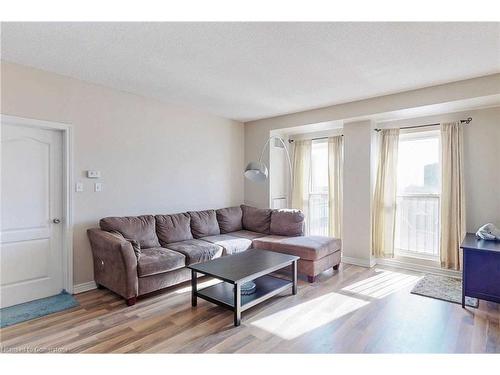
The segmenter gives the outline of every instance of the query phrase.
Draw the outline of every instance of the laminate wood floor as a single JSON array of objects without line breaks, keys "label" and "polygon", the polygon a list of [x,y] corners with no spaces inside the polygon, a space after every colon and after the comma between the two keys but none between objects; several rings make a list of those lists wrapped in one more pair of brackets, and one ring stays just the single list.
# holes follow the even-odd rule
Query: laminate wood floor
[{"label": "laminate wood floor", "polygon": [[[500,305],[482,301],[478,309],[469,308],[463,309],[459,305],[410,294],[411,288],[422,274],[406,271],[377,267],[370,269],[342,264],[339,271],[326,271],[314,285],[301,280],[297,296],[285,293],[243,313],[241,327],[234,327],[232,312],[200,299],[196,308],[192,308],[190,302],[190,289],[187,283],[139,300],[135,306],[127,307],[121,298],[107,290],[94,290],[75,296],[82,306],[0,330],[0,343],[2,352],[10,352],[167,353],[408,353],[433,353],[500,352]],[[215,280],[203,279],[201,283],[211,283]]]}]

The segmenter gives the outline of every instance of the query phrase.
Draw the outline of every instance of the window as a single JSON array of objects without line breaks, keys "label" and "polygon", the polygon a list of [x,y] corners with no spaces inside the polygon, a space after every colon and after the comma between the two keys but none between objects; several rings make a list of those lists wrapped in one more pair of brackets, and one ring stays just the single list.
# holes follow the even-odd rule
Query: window
[{"label": "window", "polygon": [[440,190],[440,134],[438,130],[420,132],[402,133],[399,139],[397,183],[396,229],[395,246],[395,255],[405,256],[436,260],[439,256]]},{"label": "window", "polygon": [[329,231],[328,218],[329,209],[328,182],[328,139],[312,140],[311,155],[311,178],[309,200],[309,234],[314,235],[322,235],[327,236]]}]

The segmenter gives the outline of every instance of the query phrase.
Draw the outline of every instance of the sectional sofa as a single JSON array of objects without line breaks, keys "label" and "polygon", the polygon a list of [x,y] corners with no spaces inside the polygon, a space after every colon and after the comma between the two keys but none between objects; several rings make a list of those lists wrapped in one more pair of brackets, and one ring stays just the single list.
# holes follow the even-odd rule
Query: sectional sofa
[{"label": "sectional sofa", "polygon": [[137,297],[186,281],[191,275],[187,265],[237,253],[252,248],[263,249],[300,256],[298,263],[298,272],[307,276],[310,282],[314,282],[316,275],[330,268],[337,269],[341,259],[341,243],[339,239],[320,236],[304,236],[304,215],[299,210],[283,210],[261,209],[243,205],[237,207],[164,215],[146,215],[130,217],[108,217],[100,220],[100,228],[89,229],[88,233],[93,255],[95,281],[99,287],[105,287],[125,298],[128,305],[134,305]]}]

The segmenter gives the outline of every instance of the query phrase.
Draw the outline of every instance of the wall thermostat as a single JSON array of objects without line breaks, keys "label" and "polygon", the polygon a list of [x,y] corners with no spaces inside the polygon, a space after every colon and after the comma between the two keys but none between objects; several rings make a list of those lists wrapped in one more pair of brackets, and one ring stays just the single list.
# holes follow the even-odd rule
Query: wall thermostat
[{"label": "wall thermostat", "polygon": [[87,177],[90,178],[100,178],[101,176],[101,172],[99,171],[88,170],[87,173]]}]

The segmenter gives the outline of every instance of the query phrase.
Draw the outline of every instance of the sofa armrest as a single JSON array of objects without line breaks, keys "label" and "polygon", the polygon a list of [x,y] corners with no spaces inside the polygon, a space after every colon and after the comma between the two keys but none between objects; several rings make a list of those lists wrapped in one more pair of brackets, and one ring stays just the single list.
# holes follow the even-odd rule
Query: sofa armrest
[{"label": "sofa armrest", "polygon": [[127,299],[138,296],[138,286],[137,259],[131,243],[125,239],[105,231],[95,228],[87,230],[93,254],[94,272],[95,283],[102,285]]}]

